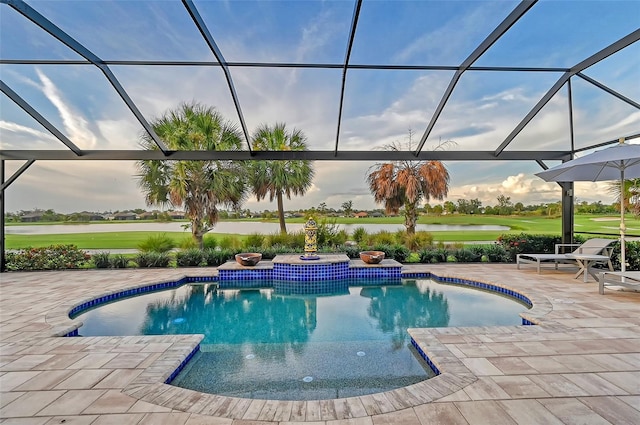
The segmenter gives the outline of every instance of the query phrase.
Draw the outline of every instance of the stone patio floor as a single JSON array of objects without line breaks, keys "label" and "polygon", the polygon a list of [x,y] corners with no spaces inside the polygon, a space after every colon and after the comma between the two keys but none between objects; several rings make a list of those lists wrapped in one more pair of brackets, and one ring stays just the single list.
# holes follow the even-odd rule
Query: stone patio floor
[{"label": "stone patio floor", "polygon": [[440,276],[462,277],[508,287],[527,295],[535,305],[525,316],[538,326],[417,329],[409,331],[443,374],[415,385],[384,393],[333,400],[309,401],[265,401],[216,396],[173,387],[162,383],[198,343],[201,336],[57,337],[75,327],[67,315],[71,307],[96,296],[121,289],[190,276],[211,275],[216,269],[102,270],[55,272],[11,273],[0,274],[0,424],[159,424],[292,425],[302,423],[321,425],[534,424],[640,424],[640,293],[609,290],[599,296],[596,282],[584,283],[569,271],[548,269],[537,275],[534,268],[517,270],[515,265],[404,265],[404,272],[432,272]]}]

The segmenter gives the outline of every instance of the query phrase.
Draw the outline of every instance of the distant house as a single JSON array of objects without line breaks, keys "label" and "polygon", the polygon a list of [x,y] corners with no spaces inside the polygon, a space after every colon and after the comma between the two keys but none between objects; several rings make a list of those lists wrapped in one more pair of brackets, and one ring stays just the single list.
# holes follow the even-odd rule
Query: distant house
[{"label": "distant house", "polygon": [[375,217],[374,218],[378,217],[382,217],[386,216],[382,213],[377,211],[371,214],[371,217]]},{"label": "distant house", "polygon": [[85,211],[81,211],[83,212],[78,213],[78,216],[81,221],[100,221],[105,220],[105,216],[96,213]]},{"label": "distant house", "polygon": [[41,220],[43,216],[43,214],[39,213],[29,213],[31,214],[26,214],[20,217],[21,222],[37,222]]},{"label": "distant house", "polygon": [[149,220],[157,218],[157,212],[149,212],[145,211],[138,216],[140,220]]},{"label": "distant house", "polygon": [[360,211],[362,212],[355,213],[354,216],[354,217],[359,218],[364,218],[368,217],[368,213],[364,211]]},{"label": "distant house", "polygon": [[173,219],[184,219],[186,216],[185,212],[179,211],[172,211],[167,214]]},{"label": "distant house", "polygon": [[137,216],[136,215],[135,213],[131,212],[120,212],[115,214],[114,213],[113,219],[116,220],[135,220]]}]

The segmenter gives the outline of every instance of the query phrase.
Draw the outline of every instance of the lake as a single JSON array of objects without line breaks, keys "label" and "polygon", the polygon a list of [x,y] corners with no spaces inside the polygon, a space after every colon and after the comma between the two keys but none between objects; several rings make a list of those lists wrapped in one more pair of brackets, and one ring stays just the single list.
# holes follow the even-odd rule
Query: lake
[{"label": "lake", "polygon": [[[183,228],[186,222],[150,223],[140,223],[70,224],[5,226],[5,234],[40,235],[51,234],[95,233],[110,232],[127,232],[136,231],[159,232],[180,232],[191,233]],[[211,232],[218,233],[251,234],[255,233],[270,234],[279,232],[279,223],[220,221]],[[415,230],[422,231],[507,231],[511,229],[507,226],[491,225],[434,225],[418,224]],[[350,233],[356,228],[362,227],[369,233],[375,233],[383,230],[393,232],[404,229],[404,224],[361,224],[342,224],[338,226]],[[303,230],[303,223],[287,223],[287,232],[294,232]]]}]

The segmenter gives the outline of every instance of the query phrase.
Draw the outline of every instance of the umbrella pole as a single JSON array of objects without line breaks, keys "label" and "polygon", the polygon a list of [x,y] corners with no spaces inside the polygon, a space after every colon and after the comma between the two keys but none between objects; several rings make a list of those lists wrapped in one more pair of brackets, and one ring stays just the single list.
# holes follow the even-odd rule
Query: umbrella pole
[{"label": "umbrella pole", "polygon": [[626,270],[626,257],[625,234],[626,228],[625,224],[624,203],[624,186],[625,188],[624,179],[624,167],[621,170],[621,185],[620,198],[621,218],[620,225],[621,247],[621,271],[624,273]]}]

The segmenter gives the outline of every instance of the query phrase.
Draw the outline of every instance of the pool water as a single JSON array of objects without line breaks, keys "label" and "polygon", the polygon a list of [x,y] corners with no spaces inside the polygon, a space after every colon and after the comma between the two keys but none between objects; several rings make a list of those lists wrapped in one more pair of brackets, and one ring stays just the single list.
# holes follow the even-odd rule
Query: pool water
[{"label": "pool water", "polygon": [[237,397],[294,400],[305,400],[348,397],[390,390],[428,379],[433,373],[411,346],[407,328],[425,327],[516,325],[522,323],[519,314],[528,307],[514,300],[481,290],[438,283],[427,279],[404,279],[401,285],[385,286],[346,286],[336,294],[310,295],[282,295],[272,288],[256,289],[220,289],[213,285],[189,285],[121,300],[86,311],[78,316],[85,324],[79,329],[81,336],[127,335],[205,334],[200,351],[171,384],[199,391]]}]

